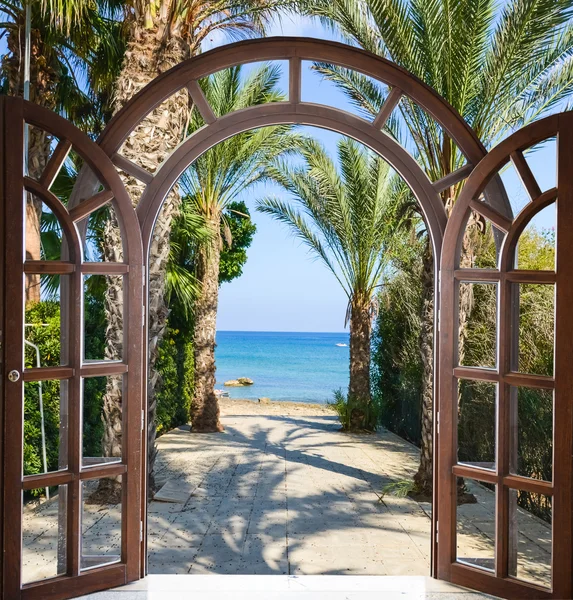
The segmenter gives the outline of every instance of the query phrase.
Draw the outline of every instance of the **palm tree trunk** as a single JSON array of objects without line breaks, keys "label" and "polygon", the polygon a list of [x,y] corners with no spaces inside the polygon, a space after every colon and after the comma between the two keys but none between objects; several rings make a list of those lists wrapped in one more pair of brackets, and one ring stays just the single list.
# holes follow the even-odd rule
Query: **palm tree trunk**
[{"label": "palm tree trunk", "polygon": [[433,469],[433,405],[434,383],[434,360],[433,345],[434,323],[434,270],[433,259],[429,239],[423,255],[422,276],[422,303],[421,328],[419,337],[420,351],[423,368],[422,381],[420,465],[414,479],[417,494],[431,497],[432,493]]},{"label": "palm tree trunk", "polygon": [[350,428],[354,430],[367,429],[374,429],[376,424],[372,422],[371,407],[370,365],[371,345],[372,317],[369,302],[352,301],[351,305],[350,326],[350,375],[348,400],[351,405]]},{"label": "palm tree trunk", "polygon": [[[178,211],[179,195],[175,190],[168,197],[157,219],[150,251],[147,292],[149,300],[148,315],[149,351],[148,374],[148,456],[149,492],[153,493],[155,487],[153,473],[156,450],[155,446],[156,428],[156,394],[161,383],[161,378],[155,367],[159,347],[167,325],[168,309],[165,297],[165,275],[169,252],[169,236],[172,219]],[[157,76],[188,57],[188,44],[173,34],[165,43],[161,38],[158,27],[147,28],[142,16],[141,23],[132,24],[131,39],[128,43],[123,66],[115,87],[115,111],[120,110],[130,98]],[[120,151],[122,155],[151,173],[155,171],[183,139],[189,110],[188,94],[183,91],[174,95],[145,117],[133,134],[129,136]],[[121,401],[115,395],[115,391],[109,387],[104,400],[104,420],[110,435],[106,440],[105,452],[109,453],[117,445],[114,437],[120,435],[114,421],[122,415],[111,407]],[[122,179],[135,207],[146,185],[125,173],[121,173]],[[122,307],[106,296],[106,311],[112,320],[117,322]],[[117,235],[106,237],[107,253],[111,255],[117,251],[120,240],[118,230]],[[109,347],[116,343],[112,334],[107,341]]]},{"label": "palm tree trunk", "polygon": [[217,398],[214,392],[216,380],[215,350],[216,323],[218,306],[220,249],[219,222],[212,222],[211,227],[213,233],[212,240],[201,248],[198,254],[197,276],[201,284],[201,291],[195,307],[194,351],[195,369],[195,382],[194,394],[190,413],[193,432],[217,432],[224,431],[219,419],[220,412]]}]

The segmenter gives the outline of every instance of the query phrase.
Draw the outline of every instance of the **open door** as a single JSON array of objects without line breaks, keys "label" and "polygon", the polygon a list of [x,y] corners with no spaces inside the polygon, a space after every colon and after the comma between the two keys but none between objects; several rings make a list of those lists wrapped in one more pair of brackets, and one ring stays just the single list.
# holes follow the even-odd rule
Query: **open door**
[{"label": "open door", "polygon": [[[142,457],[143,271],[141,235],[135,212],[113,164],[96,144],[63,118],[21,99],[4,97],[0,99],[0,158],[1,188],[2,294],[1,298],[2,338],[1,418],[3,487],[1,514],[2,549],[1,590],[5,600],[68,598],[134,581],[141,575],[142,501]],[[113,324],[117,355],[89,347],[84,331],[88,289],[100,284],[124,308]],[[91,169],[99,181],[99,191],[69,210],[52,185],[61,167],[73,161],[77,168]],[[104,452],[101,444],[87,446],[87,426],[102,424],[103,407],[92,401],[95,387],[108,399],[114,391],[115,428],[120,428],[120,446]],[[89,236],[105,214],[107,227],[115,228],[122,243],[116,256],[92,263],[94,238]],[[31,154],[29,170],[24,167],[25,137],[43,142],[52,154],[44,166]],[[40,334],[33,335],[33,327],[55,331],[49,351],[37,341]],[[42,452],[32,460],[23,433],[41,441]],[[29,317],[37,305],[44,311],[38,318]],[[50,302],[37,302],[45,298],[45,289],[50,289]],[[29,249],[38,235],[37,252]],[[60,250],[46,248],[50,239]],[[39,230],[49,234],[44,241]]]},{"label": "open door", "polygon": [[[476,167],[466,183],[446,229],[441,265],[439,430],[438,471],[440,498],[438,521],[438,577],[506,598],[572,598],[573,276],[573,113],[562,113],[537,122],[521,130],[494,148]],[[501,214],[486,202],[483,191],[498,172],[506,180],[509,197],[524,206],[515,217]],[[557,178],[553,179],[553,159],[534,176],[526,151],[544,144],[557,150]],[[479,301],[490,334],[476,336],[467,316]],[[543,235],[545,258],[537,264],[528,260],[526,244],[536,235]],[[492,250],[490,264],[477,263],[471,247],[489,237]],[[542,330],[546,346],[549,330],[551,345],[544,349],[544,361],[533,361]],[[491,444],[474,445],[477,433],[490,436]],[[471,494],[475,504],[458,504],[463,492]],[[510,174],[523,190],[522,198],[516,198]],[[528,311],[533,311],[539,321],[528,319]],[[477,340],[482,345],[477,353],[472,347]],[[474,358],[484,357],[479,365]],[[551,218],[556,228],[551,232]]]}]

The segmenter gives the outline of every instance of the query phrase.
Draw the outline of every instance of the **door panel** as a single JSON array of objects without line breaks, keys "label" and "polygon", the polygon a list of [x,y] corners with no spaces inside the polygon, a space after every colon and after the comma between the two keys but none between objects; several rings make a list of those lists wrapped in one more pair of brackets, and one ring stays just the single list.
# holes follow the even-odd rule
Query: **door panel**
[{"label": "door panel", "polygon": [[[143,287],[142,244],[135,212],[113,165],[96,144],[69,123],[52,113],[15,97],[0,99],[2,126],[4,255],[3,302],[3,419],[4,479],[2,517],[3,544],[2,589],[5,598],[66,598],[126,583],[141,576],[140,553],[142,513],[141,481],[143,324]],[[123,318],[113,328],[115,347],[90,349],[90,332],[83,330],[90,292],[99,284],[101,297],[123,302]],[[56,176],[73,159],[77,167],[91,169],[101,184],[97,194],[69,210],[57,195]],[[90,262],[90,255],[110,227],[120,231],[123,244],[120,262]],[[34,127],[34,136],[42,135],[51,152],[50,159],[39,167],[33,154],[29,156],[29,176],[24,168],[25,123]],[[101,427],[103,410],[111,407],[117,416],[113,424],[121,430],[121,443],[108,452],[101,451],[106,429]],[[99,224],[99,239],[85,235],[86,222]],[[113,218],[101,219],[108,207],[113,207]],[[32,246],[37,237],[41,242],[41,252]],[[31,453],[31,445],[42,451]]]},{"label": "door panel", "polygon": [[[491,151],[468,178],[446,228],[441,269],[440,369],[438,475],[440,488],[438,556],[438,577],[500,596],[516,598],[570,598],[572,593],[572,507],[573,371],[570,364],[573,356],[573,163],[573,114],[567,113],[546,118],[519,131]],[[528,163],[527,150],[557,137],[557,186],[542,190]],[[510,164],[520,179],[506,180],[508,196],[520,209],[515,216],[500,213],[487,204],[483,194],[492,178]]]}]

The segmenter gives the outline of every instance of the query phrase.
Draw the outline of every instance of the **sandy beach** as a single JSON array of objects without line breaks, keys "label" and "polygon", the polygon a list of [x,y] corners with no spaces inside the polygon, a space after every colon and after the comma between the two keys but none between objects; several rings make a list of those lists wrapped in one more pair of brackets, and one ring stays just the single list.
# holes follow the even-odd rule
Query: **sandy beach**
[{"label": "sandy beach", "polygon": [[325,404],[305,403],[282,401],[274,401],[260,402],[255,400],[241,399],[219,398],[219,404],[222,416],[239,415],[270,415],[293,416],[312,416],[335,415],[335,411],[329,406]]}]

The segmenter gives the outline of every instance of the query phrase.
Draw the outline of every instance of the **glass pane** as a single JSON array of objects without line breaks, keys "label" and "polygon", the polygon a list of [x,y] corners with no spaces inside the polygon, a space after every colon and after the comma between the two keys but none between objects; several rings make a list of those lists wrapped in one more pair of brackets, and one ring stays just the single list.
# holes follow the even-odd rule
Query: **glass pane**
[{"label": "glass pane", "polygon": [[528,270],[551,271],[555,270],[556,244],[556,205],[552,204],[535,215],[528,224],[520,236],[517,247],[516,258],[516,268],[522,270]]},{"label": "glass pane", "polygon": [[495,451],[497,384],[489,382],[466,380],[458,380],[458,462],[489,469],[495,469],[496,456]]},{"label": "glass pane", "polygon": [[23,475],[33,475],[66,469],[68,465],[67,446],[68,422],[68,381],[51,380],[39,382],[24,382],[24,452]]},{"label": "glass pane", "polygon": [[[52,261],[69,260],[69,257],[62,257],[62,245],[66,243],[60,223],[52,212],[43,202],[32,195],[28,195],[28,200],[26,210],[25,251],[26,255],[26,261]],[[26,306],[27,310],[42,301],[59,301],[60,295],[60,281],[65,276],[53,275],[41,275],[27,272],[24,276],[24,287]]]},{"label": "glass pane", "polygon": [[121,360],[123,343],[123,275],[117,275],[109,276],[99,275],[84,276],[84,361]]},{"label": "glass pane", "polygon": [[499,251],[505,234],[500,230],[494,227],[490,221],[475,211],[471,211],[464,233],[464,242],[461,247],[461,254],[459,258],[459,262],[460,268],[485,269],[498,269]]},{"label": "glass pane", "polygon": [[66,570],[66,538],[67,516],[67,485],[61,485],[57,487],[50,488],[48,492],[44,489],[34,489],[24,493],[23,520],[22,584],[30,583],[64,574]]},{"label": "glass pane", "polygon": [[492,571],[494,570],[495,548],[495,492],[476,480],[465,478],[463,482],[464,488],[463,492],[466,502],[457,506],[457,523],[456,527],[457,537],[456,545],[457,551],[457,561]]},{"label": "glass pane", "polygon": [[[219,117],[253,105],[288,100],[289,90],[289,60],[270,60],[265,62],[258,61],[220,70],[206,77],[200,78],[198,82],[215,116]],[[191,122],[189,126],[189,133],[196,130],[205,123],[198,109],[194,108]],[[262,89],[259,82],[264,81],[274,80],[273,92],[255,92],[255,88]],[[162,109],[163,120],[167,121],[167,115],[174,110],[167,101],[156,110]],[[243,89],[251,88],[251,94],[237,94],[237,81]]]},{"label": "glass pane", "polygon": [[535,149],[524,154],[526,160],[542,192],[544,192],[557,186],[557,170],[556,166],[557,154],[557,141],[556,137],[552,137],[543,142],[542,144],[536,145]]},{"label": "glass pane", "polygon": [[[58,366],[67,364],[65,357],[66,344],[62,354],[62,337],[66,331],[65,322],[62,318],[62,300],[69,289],[69,275],[42,275],[41,293],[36,300],[31,300],[26,303],[24,332],[25,342],[25,368]],[[26,277],[35,277],[35,275],[26,275]]]},{"label": "glass pane", "polygon": [[496,326],[497,320],[497,283],[470,283],[460,282],[459,287],[459,328],[458,365],[465,366],[495,368],[497,361],[497,344],[496,340],[497,332]]},{"label": "glass pane", "polygon": [[552,524],[551,497],[539,494],[533,494],[519,490],[510,490],[509,504],[510,514],[509,559],[509,574],[523,580],[529,581],[542,586],[551,587],[552,533]]},{"label": "glass pane", "polygon": [[499,174],[503,183],[511,208],[514,217],[519,214],[524,207],[531,201],[530,197],[516,169],[511,161],[509,161]]},{"label": "glass pane", "polygon": [[83,249],[85,262],[123,262],[123,248],[122,237],[116,212],[114,202],[109,202],[95,211],[78,223],[78,227],[83,234]]},{"label": "glass pane", "polygon": [[50,158],[59,140],[49,133],[33,125],[28,124],[28,176],[34,180],[39,181]]},{"label": "glass pane", "polygon": [[511,389],[511,398],[513,411],[517,416],[517,431],[513,427],[512,456],[510,468],[512,473],[526,477],[548,481],[552,481],[553,435],[553,391],[549,390],[521,387]]},{"label": "glass pane", "polygon": [[554,338],[554,328],[555,286],[551,284],[514,284],[513,297],[515,315],[519,314],[519,347],[517,361],[514,347],[512,359],[512,367],[522,373],[549,376],[553,376]]},{"label": "glass pane", "polygon": [[[330,106],[353,114],[369,121],[373,121],[384,101],[389,96],[390,87],[376,79],[353,71],[353,76],[361,78],[365,85],[371,88],[372,97],[377,98],[367,105],[349,98],[344,92],[331,78],[333,66],[326,63],[317,64],[310,61],[301,61],[301,101]],[[429,126],[435,126],[438,132],[439,126],[434,119],[429,119]],[[398,104],[395,109],[394,119],[400,110]]]},{"label": "glass pane", "polygon": [[59,220],[49,207],[42,200],[28,191],[26,207],[25,248],[26,260],[62,260],[62,247],[63,231]]},{"label": "glass pane", "polygon": [[122,480],[121,476],[110,478],[95,479],[82,482],[81,542],[81,569],[83,570],[120,561],[121,557],[121,524],[122,519],[121,504]]},{"label": "glass pane", "polygon": [[83,379],[83,400],[82,404],[83,430],[83,445],[82,466],[87,467],[99,464],[121,462],[122,446],[122,410],[123,376],[119,375],[87,378]]}]

